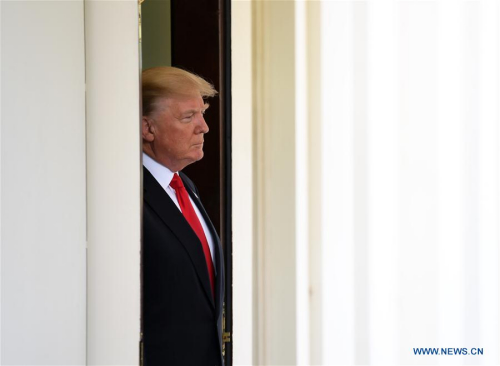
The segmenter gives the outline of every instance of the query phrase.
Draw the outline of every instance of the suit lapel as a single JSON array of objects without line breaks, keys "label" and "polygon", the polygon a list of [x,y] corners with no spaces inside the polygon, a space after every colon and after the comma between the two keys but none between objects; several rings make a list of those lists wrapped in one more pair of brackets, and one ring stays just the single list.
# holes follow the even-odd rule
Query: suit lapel
[{"label": "suit lapel", "polygon": [[222,316],[224,296],[224,268],[222,248],[219,238],[212,223],[201,202],[201,201],[194,191],[195,187],[188,178],[187,180],[185,176],[181,171],[180,175],[189,194],[197,206],[209,228],[213,240],[215,251],[214,257],[216,262],[214,267],[217,268],[215,291],[215,305],[218,333],[218,338],[221,355],[221,364],[225,364],[222,356],[222,348],[223,350],[222,337],[223,330],[222,327]]},{"label": "suit lapel", "polygon": [[194,191],[190,183],[183,177],[185,177],[183,173],[180,173],[181,178],[182,178],[187,191],[198,208],[209,228],[213,241],[215,251],[214,256],[215,261],[216,281],[215,291],[216,309],[221,311],[222,307],[221,300],[221,294],[223,275],[223,267],[222,259],[221,244],[217,233],[212,223],[199,198]]},{"label": "suit lapel", "polygon": [[201,243],[189,224],[175,204],[148,170],[144,168],[143,184],[144,186],[144,201],[153,209],[179,240],[189,255],[205,293],[210,303],[215,307],[214,300],[211,292],[206,262]]}]

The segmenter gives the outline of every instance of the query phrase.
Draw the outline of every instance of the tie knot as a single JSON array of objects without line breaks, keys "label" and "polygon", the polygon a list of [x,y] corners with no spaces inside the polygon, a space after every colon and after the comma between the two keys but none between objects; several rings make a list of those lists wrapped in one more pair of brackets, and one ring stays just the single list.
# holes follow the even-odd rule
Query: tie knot
[{"label": "tie knot", "polygon": [[182,180],[178,174],[176,173],[175,173],[170,183],[170,186],[175,190],[179,189],[180,188],[184,188],[184,186]]}]

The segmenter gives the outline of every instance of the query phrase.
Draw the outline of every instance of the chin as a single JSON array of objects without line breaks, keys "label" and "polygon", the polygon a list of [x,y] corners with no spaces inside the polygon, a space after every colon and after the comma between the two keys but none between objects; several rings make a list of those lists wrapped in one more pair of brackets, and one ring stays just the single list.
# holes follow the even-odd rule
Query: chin
[{"label": "chin", "polygon": [[193,159],[193,163],[194,162],[201,160],[204,156],[204,152],[202,151],[200,151],[195,154],[194,155],[192,161]]}]

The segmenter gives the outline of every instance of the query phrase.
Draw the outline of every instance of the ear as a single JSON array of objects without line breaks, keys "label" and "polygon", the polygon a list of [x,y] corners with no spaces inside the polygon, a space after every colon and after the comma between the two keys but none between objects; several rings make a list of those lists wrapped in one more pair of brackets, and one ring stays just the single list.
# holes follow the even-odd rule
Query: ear
[{"label": "ear", "polygon": [[155,137],[154,132],[154,127],[151,120],[144,116],[143,116],[141,120],[142,136],[143,140],[147,142],[153,142]]}]

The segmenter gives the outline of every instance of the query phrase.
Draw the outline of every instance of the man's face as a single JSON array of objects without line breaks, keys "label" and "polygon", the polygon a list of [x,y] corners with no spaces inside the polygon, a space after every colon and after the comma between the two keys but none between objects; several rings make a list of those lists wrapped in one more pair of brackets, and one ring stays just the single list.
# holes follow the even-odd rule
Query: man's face
[{"label": "man's face", "polygon": [[[151,142],[144,136],[144,118],[143,121],[143,139],[150,145],[154,159],[166,166],[172,171],[179,171],[188,165],[201,159],[204,155],[203,150],[204,134],[210,131],[203,116],[208,106],[200,96],[195,97],[174,97],[161,99],[157,104],[156,110],[148,117],[150,130],[153,136]],[[145,149],[146,153],[150,152]]]}]

